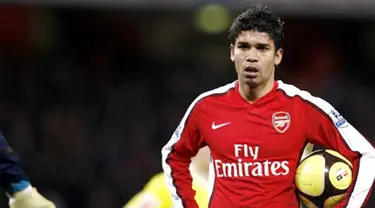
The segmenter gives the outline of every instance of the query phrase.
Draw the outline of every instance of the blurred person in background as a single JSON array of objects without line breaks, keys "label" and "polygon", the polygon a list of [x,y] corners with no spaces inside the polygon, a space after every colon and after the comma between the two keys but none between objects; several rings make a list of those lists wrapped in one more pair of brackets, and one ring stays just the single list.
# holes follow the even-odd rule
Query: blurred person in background
[{"label": "blurred person in background", "polygon": [[230,49],[230,57],[235,67],[238,76],[236,81],[202,94],[195,99],[189,107],[171,139],[162,149],[162,162],[168,189],[172,195],[174,206],[192,208],[199,207],[196,201],[189,170],[189,164],[200,148],[209,147],[215,173],[213,189],[210,198],[210,207],[270,207],[274,208],[289,207],[301,207],[295,192],[294,174],[298,165],[304,148],[307,142],[340,152],[354,165],[355,176],[349,192],[339,204],[333,204],[329,206],[354,208],[363,207],[370,194],[375,175],[375,169],[364,169],[375,162],[375,150],[367,140],[328,102],[294,86],[275,80],[275,70],[282,60],[283,22],[268,6],[257,5],[247,10],[235,19],[229,31]]},{"label": "blurred person in background", "polygon": [[0,131],[0,173],[1,179],[0,184],[5,190],[6,194],[9,198],[9,204],[10,208],[54,208],[56,207],[54,203],[48,200],[39,193],[36,188],[31,185],[30,181],[27,176],[24,172],[18,157],[9,146],[7,142]]},{"label": "blurred person in background", "polygon": [[[138,193],[122,208],[150,208],[148,207],[157,208],[172,208],[173,206],[171,196],[165,183],[165,179],[163,173],[159,173],[154,175],[139,193]],[[192,160],[190,167],[191,172],[193,180],[193,188],[196,192],[195,199],[200,207],[208,207],[209,194],[208,191],[208,176],[210,156],[210,152],[208,148],[201,148],[198,153]]]}]

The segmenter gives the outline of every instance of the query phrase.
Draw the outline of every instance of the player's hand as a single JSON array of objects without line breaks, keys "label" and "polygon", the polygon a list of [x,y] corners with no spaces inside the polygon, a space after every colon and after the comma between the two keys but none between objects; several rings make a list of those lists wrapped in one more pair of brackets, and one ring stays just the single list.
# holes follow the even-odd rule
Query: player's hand
[{"label": "player's hand", "polygon": [[55,204],[52,202],[48,200],[38,192],[36,188],[32,187],[30,188],[32,189],[22,191],[15,193],[9,201],[9,207],[12,208],[56,208]]},{"label": "player's hand", "polygon": [[301,161],[314,151],[314,149],[315,145],[311,143],[307,143],[305,147],[304,148],[303,155],[302,153]]}]

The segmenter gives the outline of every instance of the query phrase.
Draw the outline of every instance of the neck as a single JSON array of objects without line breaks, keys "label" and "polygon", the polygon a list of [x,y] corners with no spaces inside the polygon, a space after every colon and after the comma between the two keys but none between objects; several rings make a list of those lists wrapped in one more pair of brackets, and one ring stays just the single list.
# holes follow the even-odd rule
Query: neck
[{"label": "neck", "polygon": [[246,100],[251,103],[257,100],[262,97],[268,93],[273,89],[274,85],[274,79],[270,79],[270,80],[263,84],[253,87],[245,83],[239,81],[239,91],[241,96]]}]

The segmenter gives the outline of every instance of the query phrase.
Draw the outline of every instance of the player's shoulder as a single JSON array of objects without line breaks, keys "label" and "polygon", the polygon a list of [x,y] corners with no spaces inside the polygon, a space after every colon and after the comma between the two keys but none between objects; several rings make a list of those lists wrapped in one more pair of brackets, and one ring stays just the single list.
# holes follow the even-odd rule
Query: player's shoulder
[{"label": "player's shoulder", "polygon": [[287,96],[291,98],[295,97],[299,97],[303,99],[311,99],[311,97],[314,97],[311,93],[305,90],[303,90],[299,88],[294,85],[286,83],[280,80],[277,81],[278,85],[277,89],[280,91],[281,91]]},{"label": "player's shoulder", "polygon": [[203,101],[207,98],[217,97],[221,95],[225,95],[228,92],[233,89],[235,89],[236,83],[236,81],[229,83],[209,90],[202,93],[198,96],[197,96],[193,102],[194,103],[202,102]]},{"label": "player's shoulder", "polygon": [[286,97],[291,98],[299,98],[298,100],[303,101],[301,102],[302,106],[312,106],[327,112],[331,111],[334,107],[328,102],[322,98],[311,94],[311,93],[305,90],[303,90],[291,84],[284,83],[283,81],[279,80],[278,81],[278,90],[282,92]]},{"label": "player's shoulder", "polygon": [[234,82],[226,84],[221,86],[204,92],[197,96],[190,105],[188,110],[189,112],[194,109],[197,109],[197,106],[201,105],[202,103],[206,103],[207,99],[210,98],[218,98],[221,96],[219,95],[224,95],[231,90],[235,88],[236,82],[235,80]]}]

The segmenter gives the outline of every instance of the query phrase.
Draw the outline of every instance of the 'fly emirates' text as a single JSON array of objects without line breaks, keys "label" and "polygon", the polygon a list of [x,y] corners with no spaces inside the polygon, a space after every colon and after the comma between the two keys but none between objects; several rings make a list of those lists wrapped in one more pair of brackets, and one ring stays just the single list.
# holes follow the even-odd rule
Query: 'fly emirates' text
[{"label": "'fly emirates' text", "polygon": [[[246,144],[234,144],[234,155],[237,159],[237,162],[227,163],[217,159],[214,160],[215,169],[217,177],[229,177],[264,176],[272,176],[287,175],[289,172],[289,161],[271,161],[271,162],[267,160],[262,162],[257,161],[259,154],[259,146],[249,146]],[[244,162],[243,159],[249,160],[248,159],[252,159],[252,162]]]}]

